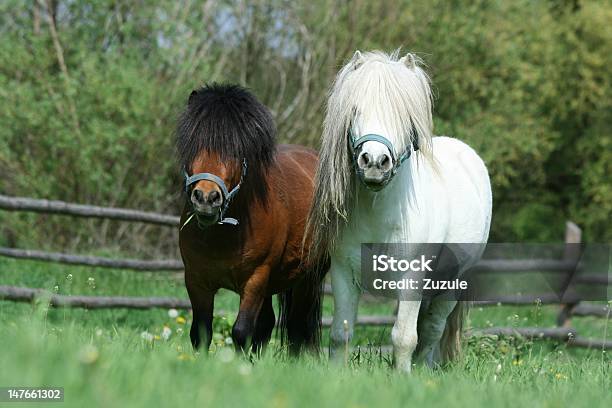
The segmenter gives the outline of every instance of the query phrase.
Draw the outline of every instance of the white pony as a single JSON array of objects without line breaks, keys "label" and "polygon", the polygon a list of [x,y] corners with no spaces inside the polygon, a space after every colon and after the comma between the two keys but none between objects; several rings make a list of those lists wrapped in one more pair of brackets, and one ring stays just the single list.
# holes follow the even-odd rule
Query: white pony
[{"label": "white pony", "polygon": [[[491,219],[492,197],[488,172],[482,160],[471,148],[459,140],[446,137],[433,137],[432,98],[429,79],[416,56],[410,53],[398,60],[397,52],[390,55],[378,52],[357,53],[338,73],[328,101],[313,202],[307,225],[308,236],[312,239],[313,256],[323,258],[331,254],[331,271],[334,305],[330,352],[332,357],[343,355],[347,334],[350,340],[356,319],[360,292],[360,243],[486,243]],[[397,317],[392,333],[395,366],[401,371],[410,372],[414,350],[417,360],[433,366],[453,358],[459,351],[463,302],[434,299],[428,302],[400,300]],[[478,259],[470,258],[462,262],[472,264]]]}]

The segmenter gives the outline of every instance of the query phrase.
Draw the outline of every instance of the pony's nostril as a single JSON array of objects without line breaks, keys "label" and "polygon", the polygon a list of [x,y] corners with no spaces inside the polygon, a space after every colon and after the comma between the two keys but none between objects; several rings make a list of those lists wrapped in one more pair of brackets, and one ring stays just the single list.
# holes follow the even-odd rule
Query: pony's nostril
[{"label": "pony's nostril", "polygon": [[385,155],[384,154],[380,162],[381,169],[382,168],[384,169],[389,166],[390,160],[389,156]]},{"label": "pony's nostril", "polygon": [[198,189],[194,189],[192,193],[192,197],[196,202],[201,203],[203,200],[204,196],[202,191]]},{"label": "pony's nostril", "polygon": [[363,152],[360,157],[360,160],[362,167],[367,167],[370,162],[370,158],[367,152]]},{"label": "pony's nostril", "polygon": [[208,194],[208,199],[207,199],[210,204],[215,204],[219,201],[221,196],[220,195],[218,191],[214,190]]}]

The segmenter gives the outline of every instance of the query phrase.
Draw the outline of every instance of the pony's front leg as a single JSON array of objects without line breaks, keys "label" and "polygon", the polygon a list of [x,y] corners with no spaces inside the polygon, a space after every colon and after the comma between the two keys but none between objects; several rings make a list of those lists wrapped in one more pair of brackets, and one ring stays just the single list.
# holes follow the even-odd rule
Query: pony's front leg
[{"label": "pony's front leg", "polygon": [[187,290],[192,306],[193,316],[193,320],[190,332],[190,338],[193,348],[198,350],[201,346],[205,353],[208,352],[212,339],[213,332],[212,329],[214,301],[215,291],[187,281]]},{"label": "pony's front leg", "polygon": [[332,259],[331,266],[331,278],[334,301],[334,307],[332,323],[330,335],[330,359],[337,361],[343,361],[353,335],[354,327],[356,321],[360,294],[360,289],[353,277],[352,271],[348,265],[339,262],[335,259]]},{"label": "pony's front leg", "polygon": [[411,371],[412,359],[412,355],[417,345],[418,339],[417,326],[419,311],[421,301],[399,301],[399,305],[396,322],[392,330],[392,340],[394,352],[394,366],[400,371],[408,373]]},{"label": "pony's front leg", "polygon": [[232,339],[237,351],[247,352],[253,338],[257,321],[266,297],[266,292],[269,276],[270,268],[267,266],[262,266],[257,268],[246,283],[240,294],[240,303],[238,315],[232,329]]}]

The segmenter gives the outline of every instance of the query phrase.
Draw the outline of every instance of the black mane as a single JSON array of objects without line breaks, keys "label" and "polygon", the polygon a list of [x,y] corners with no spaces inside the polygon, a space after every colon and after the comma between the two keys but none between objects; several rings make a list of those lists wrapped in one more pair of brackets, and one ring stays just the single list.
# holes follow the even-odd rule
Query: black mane
[{"label": "black mane", "polygon": [[247,174],[237,198],[241,196],[249,201],[254,198],[265,203],[267,193],[266,172],[274,160],[276,145],[276,128],[269,110],[248,90],[238,85],[210,83],[194,91],[190,95],[186,108],[180,116],[178,123],[176,143],[177,154],[181,166],[191,174],[192,163],[202,151],[214,152],[220,155],[221,159],[241,163],[243,158],[247,160],[248,168]]}]

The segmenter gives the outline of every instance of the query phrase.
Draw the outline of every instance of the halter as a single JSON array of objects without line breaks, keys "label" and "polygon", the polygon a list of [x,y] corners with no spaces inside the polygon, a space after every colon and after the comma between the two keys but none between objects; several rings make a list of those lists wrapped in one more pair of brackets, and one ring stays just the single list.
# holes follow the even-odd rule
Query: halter
[{"label": "halter", "polygon": [[246,159],[243,159],[242,164],[242,171],[239,183],[229,192],[223,180],[219,177],[211,173],[197,173],[189,176],[186,170],[184,170],[185,184],[185,192],[189,193],[189,187],[194,183],[201,180],[205,180],[213,182],[220,188],[223,199],[223,203],[219,210],[219,220],[218,224],[238,225],[240,223],[234,218],[224,218],[224,215],[228,209],[231,201],[238,192],[247,173],[247,164]]},{"label": "halter", "polygon": [[[412,151],[408,149],[398,156],[397,152],[391,142],[383,136],[378,134],[369,134],[363,135],[357,138],[354,138],[351,131],[350,136],[350,142],[349,146],[353,156],[353,163],[356,171],[361,181],[363,181],[363,170],[360,169],[358,165],[358,150],[365,142],[372,141],[381,143],[387,147],[391,155],[393,162],[393,167],[384,173],[385,177],[385,181],[384,184],[387,184],[396,174],[399,171],[401,164],[410,158]],[[412,143],[414,151],[419,150],[418,137],[415,137]],[[412,133],[416,136],[416,131]]]}]

